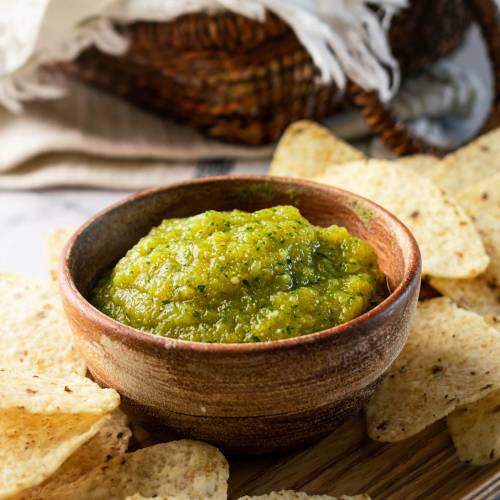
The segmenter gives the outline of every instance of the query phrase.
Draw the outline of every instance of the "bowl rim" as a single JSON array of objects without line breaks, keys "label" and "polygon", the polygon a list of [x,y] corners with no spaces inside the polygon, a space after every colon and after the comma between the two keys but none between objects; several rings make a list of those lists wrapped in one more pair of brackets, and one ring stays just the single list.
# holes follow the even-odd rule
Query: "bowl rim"
[{"label": "bowl rim", "polygon": [[[97,212],[80,225],[65,245],[58,264],[58,283],[63,298],[69,302],[100,327],[101,331],[112,332],[119,335],[122,341],[126,339],[143,345],[150,348],[173,349],[193,351],[221,353],[234,353],[272,351],[279,349],[292,348],[317,342],[345,333],[362,324],[370,321],[387,311],[394,308],[414,282],[420,282],[421,272],[421,257],[418,245],[411,231],[393,214],[373,201],[346,190],[332,186],[308,180],[282,176],[256,175],[224,175],[191,179],[160,185],[131,194]],[[287,339],[250,343],[213,343],[183,340],[148,333],[124,324],[104,314],[89,302],[76,287],[69,269],[69,260],[71,252],[80,235],[89,227],[112,211],[138,199],[152,196],[156,193],[187,186],[208,184],[231,180],[237,182],[266,182],[282,184],[292,184],[329,191],[358,200],[390,220],[401,229],[409,244],[409,253],[408,266],[400,283],[380,304],[347,322],[322,330]]]}]

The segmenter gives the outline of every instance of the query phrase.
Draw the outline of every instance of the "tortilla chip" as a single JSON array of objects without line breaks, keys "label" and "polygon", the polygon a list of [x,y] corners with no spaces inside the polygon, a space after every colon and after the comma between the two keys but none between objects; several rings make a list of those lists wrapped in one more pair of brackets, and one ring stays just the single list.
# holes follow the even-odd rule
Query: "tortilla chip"
[{"label": "tortilla chip", "polygon": [[119,394],[112,389],[102,389],[95,383],[87,378],[74,375],[68,375],[64,378],[60,378],[45,376],[40,376],[28,373],[11,371],[0,369],[0,411],[20,410],[34,414],[45,414],[49,415],[54,413],[77,414],[82,413],[99,415],[111,412],[119,405]]},{"label": "tortilla chip", "polygon": [[0,274],[0,368],[22,370],[59,376],[64,376],[71,373],[82,375],[86,373],[85,363],[74,347],[73,338],[62,309],[59,296],[49,283],[14,274]]},{"label": "tortilla chip", "polygon": [[393,213],[411,230],[419,245],[422,256],[423,274],[436,277],[457,278],[468,278],[475,277],[486,269],[489,261],[478,233],[470,219],[460,207],[428,179],[397,163],[381,160],[370,160],[327,167],[326,175],[315,179],[328,184],[351,191],[374,201]]},{"label": "tortilla chip", "polygon": [[499,222],[500,212],[500,172],[492,176],[486,178],[460,191],[455,197],[472,217],[480,216],[485,214],[496,218]]},{"label": "tortilla chip", "polygon": [[330,130],[311,121],[306,120],[293,123],[286,130],[276,148],[270,167],[269,175],[296,177],[312,177],[323,174],[326,167],[333,164],[365,159],[365,155],[361,152],[333,135]]},{"label": "tortilla chip", "polygon": [[457,451],[460,461],[476,465],[483,465],[494,462],[500,459],[500,391],[494,391],[484,398],[474,403],[460,407],[447,417],[448,428]]},{"label": "tortilla chip", "polygon": [[70,484],[86,474],[96,467],[106,463],[115,457],[123,455],[127,449],[131,434],[128,424],[128,419],[124,413],[117,409],[103,420],[102,426],[97,434],[78,449],[68,458],[56,472],[41,484],[23,492],[11,500],[42,500],[50,496],[51,492],[61,486]]},{"label": "tortilla chip", "polygon": [[55,230],[50,233],[47,239],[47,249],[49,270],[52,280],[57,281],[57,270],[60,256],[67,242],[76,230],[72,229],[61,229],[63,228]]},{"label": "tortilla chip", "polygon": [[431,279],[431,285],[443,295],[449,297],[460,306],[481,315],[492,327],[500,328],[500,293],[497,278],[487,271],[473,280],[461,280]]},{"label": "tortilla chip", "polygon": [[491,132],[480,137],[467,145],[443,158],[436,168],[426,172],[435,183],[443,189],[452,194],[457,193],[463,190],[465,186],[469,186],[495,174],[500,172],[500,127]]},{"label": "tortilla chip", "polygon": [[134,494],[134,495],[125,497],[125,500],[154,500],[152,499],[159,500],[186,500],[188,499],[184,496],[176,496],[178,495],[171,496],[165,497],[167,496],[144,497],[138,494]]},{"label": "tortilla chip", "polygon": [[421,154],[417,154],[419,155],[414,155],[402,157],[396,160],[397,163],[411,169],[416,173],[425,176],[432,177],[433,172],[437,167],[441,159],[432,155]]},{"label": "tortilla chip", "polygon": [[477,183],[457,195],[457,200],[471,217],[481,237],[490,260],[487,270],[479,276],[471,280],[460,280],[432,279],[430,284],[444,295],[450,297],[461,306],[481,314],[493,326],[500,327],[500,173]]},{"label": "tortilla chip", "polygon": [[278,492],[272,492],[268,494],[253,496],[243,496],[238,500],[370,500],[369,496],[365,494],[361,495],[351,496],[342,495],[341,497],[335,497],[327,495],[309,495],[303,492],[297,492],[289,490],[283,490]]},{"label": "tortilla chip", "polygon": [[484,243],[487,252],[490,256],[490,264],[488,271],[496,277],[496,283],[500,282],[500,173],[496,175],[479,182],[458,194],[457,200],[473,220]]},{"label": "tortilla chip", "polygon": [[134,495],[125,497],[125,500],[190,500],[190,497],[187,496],[183,494],[176,495],[160,496],[148,497],[144,497],[138,494],[134,494]]},{"label": "tortilla chip", "polygon": [[437,420],[449,414],[459,406],[477,401],[500,386],[500,332],[489,326],[479,315],[457,307],[450,299],[442,297],[419,303],[407,344],[371,400],[366,407],[368,434],[373,439],[386,442],[400,441],[416,434]]},{"label": "tortilla chip", "polygon": [[176,495],[174,496],[167,496],[169,497],[164,496],[158,497],[160,496],[150,497],[144,497],[138,494],[134,494],[134,495],[125,497],[125,500],[154,500],[152,499],[161,500],[177,500],[178,498],[184,500],[185,496],[184,499],[182,496],[180,497]]},{"label": "tortilla chip", "polygon": [[2,431],[0,438],[0,458],[2,462],[2,468],[0,472],[0,498],[9,497],[43,481],[57,470],[60,465],[77,449],[98,432],[102,424],[102,418],[90,415],[47,415],[35,415],[18,411],[4,412],[0,413],[0,424]]},{"label": "tortilla chip", "polygon": [[0,462],[0,498],[16,494],[28,488],[39,484],[56,471],[73,452],[97,433],[105,422],[104,416],[119,405],[119,396],[114,390],[101,388],[88,379],[72,375],[62,379],[1,370],[0,375]]},{"label": "tortilla chip", "polygon": [[114,458],[105,464],[94,469],[88,474],[70,485],[56,489],[48,499],[53,500],[107,500],[111,498],[124,498],[136,495],[146,498],[166,496],[170,498],[178,494],[179,498],[225,500],[227,496],[228,465],[222,454],[215,448],[205,443],[188,440],[183,440],[156,445]]}]

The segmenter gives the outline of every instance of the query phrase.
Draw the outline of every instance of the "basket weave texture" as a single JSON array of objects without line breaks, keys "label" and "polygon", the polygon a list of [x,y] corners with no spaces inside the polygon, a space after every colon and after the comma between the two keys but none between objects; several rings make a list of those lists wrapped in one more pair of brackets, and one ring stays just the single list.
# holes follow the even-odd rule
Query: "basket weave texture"
[{"label": "basket weave texture", "polygon": [[[167,23],[136,23],[122,28],[132,41],[128,51],[122,58],[107,55],[94,48],[83,52],[76,61],[61,66],[66,74],[129,100],[146,109],[187,123],[214,137],[229,141],[251,145],[273,142],[292,121],[305,118],[318,119],[336,112],[350,103],[348,97],[340,96],[334,84],[325,85],[319,82],[317,69],[291,29],[277,17],[269,14],[263,24],[229,12],[212,15],[203,13],[186,15]],[[393,20],[389,38],[394,55],[400,64],[403,76],[410,75],[460,47],[471,17],[462,0],[415,0]]]}]

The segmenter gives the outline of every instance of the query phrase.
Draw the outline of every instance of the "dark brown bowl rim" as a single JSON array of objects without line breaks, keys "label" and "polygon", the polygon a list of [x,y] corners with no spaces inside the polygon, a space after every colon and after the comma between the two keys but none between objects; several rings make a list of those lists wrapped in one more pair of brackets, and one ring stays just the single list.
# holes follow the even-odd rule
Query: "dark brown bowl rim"
[{"label": "dark brown bowl rim", "polygon": [[[155,347],[184,350],[190,350],[233,353],[269,351],[294,347],[320,341],[335,335],[339,335],[363,323],[368,322],[377,316],[394,307],[404,293],[414,281],[420,280],[421,260],[418,244],[409,229],[394,215],[373,201],[339,188],[311,181],[288,177],[240,175],[236,176],[213,176],[176,182],[147,189],[130,195],[97,212],[80,226],[65,245],[59,262],[58,279],[61,291],[66,299],[105,330],[112,330],[120,335],[150,347]],[[119,322],[104,314],[87,301],[76,287],[69,271],[68,261],[72,249],[80,235],[90,226],[110,212],[139,198],[145,198],[160,192],[185,186],[219,182],[229,180],[248,182],[262,181],[281,184],[290,183],[336,192],[367,204],[377,212],[393,221],[400,227],[410,243],[410,256],[408,266],[402,281],[380,304],[350,321],[324,330],[286,339],[254,343],[210,343],[181,340],[147,333]]]}]

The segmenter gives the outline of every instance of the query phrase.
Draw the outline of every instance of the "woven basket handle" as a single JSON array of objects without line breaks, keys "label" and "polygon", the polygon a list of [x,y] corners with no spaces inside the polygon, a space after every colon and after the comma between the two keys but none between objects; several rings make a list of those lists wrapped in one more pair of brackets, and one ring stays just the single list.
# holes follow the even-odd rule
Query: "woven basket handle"
[{"label": "woven basket handle", "polygon": [[[398,155],[425,153],[440,155],[445,155],[448,151],[431,144],[420,138],[413,136],[403,123],[397,120],[391,111],[385,107],[375,92],[366,92],[357,85],[351,82],[348,91],[351,101],[359,108],[368,125],[378,136],[380,140]],[[500,15],[494,0],[465,0],[473,16],[479,26],[485,41],[493,72],[494,90],[493,107],[478,135],[487,132],[500,124]]]}]

